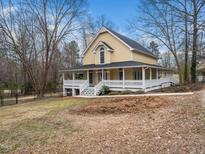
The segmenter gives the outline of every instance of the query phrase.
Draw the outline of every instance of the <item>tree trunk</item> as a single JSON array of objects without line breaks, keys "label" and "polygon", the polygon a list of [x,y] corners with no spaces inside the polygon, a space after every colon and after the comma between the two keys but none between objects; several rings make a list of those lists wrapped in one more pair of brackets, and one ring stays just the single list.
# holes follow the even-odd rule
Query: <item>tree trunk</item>
[{"label": "tree trunk", "polygon": [[187,83],[189,81],[188,68],[188,49],[189,51],[188,47],[189,49],[188,44],[188,22],[187,24],[188,20],[188,17],[186,12],[187,12],[186,0],[185,1],[185,14],[184,19],[185,17],[185,24],[184,22],[185,26],[185,60],[184,64],[185,62],[184,71],[184,81]]},{"label": "tree trunk", "polygon": [[177,57],[176,58],[175,57],[177,66],[179,78],[180,85],[181,84],[185,83],[184,82],[182,72],[181,65],[180,65]]},{"label": "tree trunk", "polygon": [[197,34],[198,30],[197,27],[197,0],[193,0],[194,5],[194,9],[193,22],[193,39],[192,52],[192,56],[191,71],[191,79],[192,83],[195,83],[196,81],[196,64],[197,48]]}]

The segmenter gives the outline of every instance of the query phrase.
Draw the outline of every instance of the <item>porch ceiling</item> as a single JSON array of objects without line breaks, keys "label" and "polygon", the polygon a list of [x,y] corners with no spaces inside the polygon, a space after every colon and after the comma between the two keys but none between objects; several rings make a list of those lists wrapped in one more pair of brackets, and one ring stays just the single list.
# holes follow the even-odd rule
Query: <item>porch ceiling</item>
[{"label": "porch ceiling", "polygon": [[101,64],[97,65],[93,64],[87,65],[83,65],[78,67],[72,68],[68,70],[61,70],[61,72],[74,71],[93,70],[110,69],[121,68],[137,68],[141,67],[156,68],[160,70],[168,70],[167,68],[163,68],[162,66],[157,65],[153,65],[139,62],[135,61],[125,61],[123,62],[117,62],[106,64]]}]

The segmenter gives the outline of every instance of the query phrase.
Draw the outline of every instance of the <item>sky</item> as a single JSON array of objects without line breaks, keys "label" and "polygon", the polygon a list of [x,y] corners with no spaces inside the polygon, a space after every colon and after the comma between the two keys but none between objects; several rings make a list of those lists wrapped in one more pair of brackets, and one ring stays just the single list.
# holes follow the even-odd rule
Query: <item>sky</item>
[{"label": "sky", "polygon": [[[90,13],[93,17],[97,17],[103,15],[105,15],[105,17],[113,22],[116,27],[115,31],[116,31],[122,34],[135,40],[138,40],[136,41],[144,46],[147,46],[153,39],[150,38],[146,36],[139,32],[138,33],[137,35],[129,31],[129,23],[128,21],[133,19],[134,17],[139,16],[140,16],[140,11],[136,9],[139,7],[140,0],[88,0],[88,9]],[[163,46],[160,46],[159,48],[160,52],[164,51],[167,49]],[[154,41],[157,42],[156,38]]]},{"label": "sky", "polygon": [[140,0],[88,0],[88,8],[92,16],[97,17],[103,15],[104,15],[116,25],[117,29],[117,31],[122,33],[124,34],[128,34],[128,20],[132,19],[135,15],[137,12],[137,5],[139,1]]}]

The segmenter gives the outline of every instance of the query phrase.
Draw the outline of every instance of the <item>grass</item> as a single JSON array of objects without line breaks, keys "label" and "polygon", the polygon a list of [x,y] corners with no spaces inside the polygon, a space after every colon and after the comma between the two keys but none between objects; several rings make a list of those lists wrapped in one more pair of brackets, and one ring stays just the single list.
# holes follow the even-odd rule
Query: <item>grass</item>
[{"label": "grass", "polygon": [[64,136],[75,131],[79,131],[79,128],[75,128],[72,124],[72,122],[62,117],[58,117],[58,113],[64,109],[66,109],[73,105],[86,103],[89,102],[85,99],[71,99],[55,98],[50,99],[46,99],[38,101],[28,103],[24,104],[20,104],[12,106],[0,107],[0,125],[2,126],[0,129],[0,153],[11,153],[18,149],[26,146],[41,145],[45,144],[52,141],[52,139],[62,136]]}]

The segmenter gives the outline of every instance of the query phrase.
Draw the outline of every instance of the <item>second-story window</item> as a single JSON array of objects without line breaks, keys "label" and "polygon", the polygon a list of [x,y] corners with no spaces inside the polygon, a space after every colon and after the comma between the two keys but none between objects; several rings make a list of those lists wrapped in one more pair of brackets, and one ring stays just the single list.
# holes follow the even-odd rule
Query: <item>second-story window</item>
[{"label": "second-story window", "polygon": [[104,48],[100,48],[100,63],[103,64],[104,64]]}]

